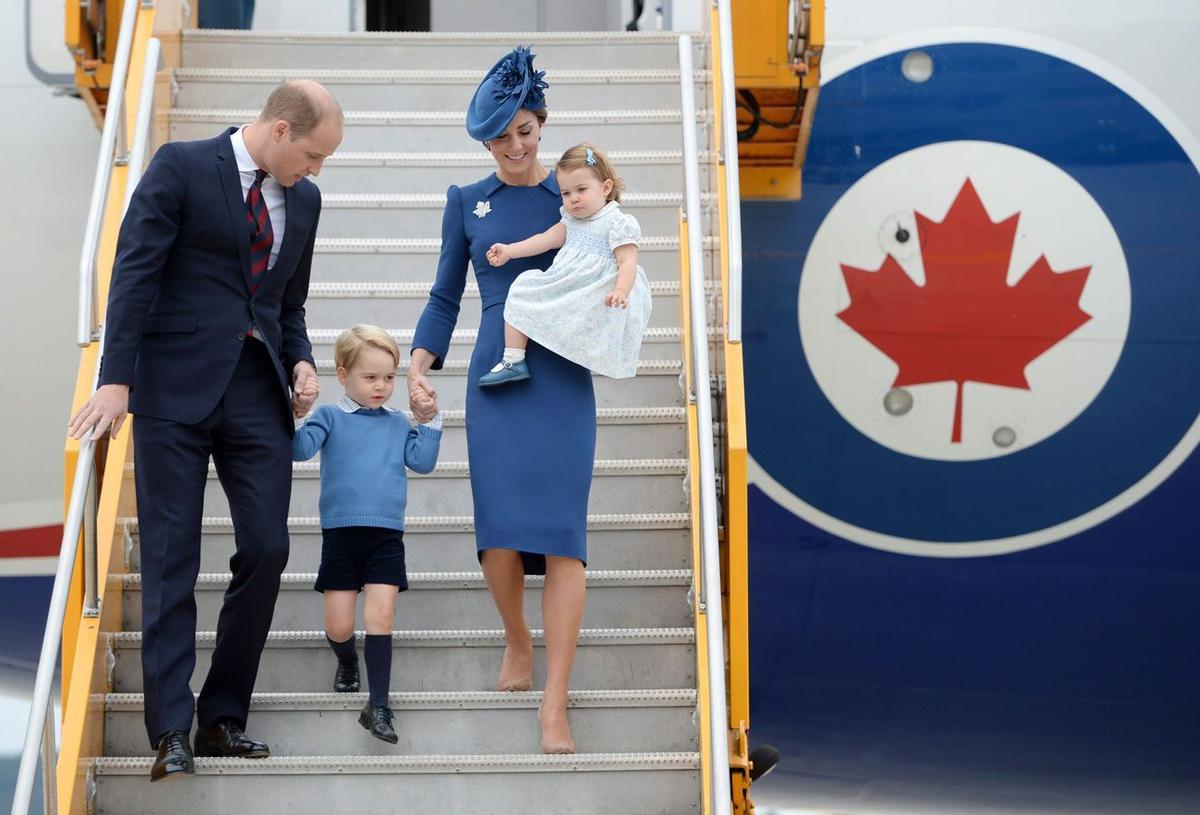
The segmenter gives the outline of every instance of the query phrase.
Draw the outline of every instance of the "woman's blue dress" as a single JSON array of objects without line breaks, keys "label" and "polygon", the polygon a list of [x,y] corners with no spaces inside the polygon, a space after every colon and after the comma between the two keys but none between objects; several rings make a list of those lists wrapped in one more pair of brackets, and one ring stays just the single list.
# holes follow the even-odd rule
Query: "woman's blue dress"
[{"label": "woman's blue dress", "polygon": [[560,221],[560,194],[553,173],[537,186],[508,186],[494,174],[471,185],[449,188],[443,221],[441,254],[435,283],[416,329],[413,346],[426,349],[437,357],[431,368],[441,368],[456,324],[470,261],[479,287],[483,309],[477,340],[470,362],[466,399],[466,430],[478,552],[494,548],[520,551],[526,574],[545,574],[545,555],[570,556],[586,562],[586,519],[596,443],[595,400],[591,372],[530,341],[527,352],[531,379],[483,390],[476,381],[500,359],[503,349],[503,308],[510,284],[522,271],[549,268],[556,252],[511,261],[502,267],[491,267],[485,253],[494,242],[513,243],[544,231]]}]

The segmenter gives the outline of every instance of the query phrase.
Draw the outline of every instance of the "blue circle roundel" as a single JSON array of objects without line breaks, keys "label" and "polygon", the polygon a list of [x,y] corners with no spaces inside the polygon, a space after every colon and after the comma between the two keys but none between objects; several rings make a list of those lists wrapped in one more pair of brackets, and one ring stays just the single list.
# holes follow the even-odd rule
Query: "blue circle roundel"
[{"label": "blue circle roundel", "polygon": [[[744,339],[752,481],[778,502],[827,532],[868,546],[913,554],[951,557],[998,554],[1060,540],[1110,518],[1152,491],[1188,458],[1200,441],[1200,178],[1195,141],[1159,100],[1114,69],[1065,45],[999,33],[957,42],[924,38],[875,46],[830,69],[820,96],[804,171],[804,199],[795,205],[746,202]],[[902,64],[916,48],[929,57],[931,73],[918,82],[906,77]]]}]

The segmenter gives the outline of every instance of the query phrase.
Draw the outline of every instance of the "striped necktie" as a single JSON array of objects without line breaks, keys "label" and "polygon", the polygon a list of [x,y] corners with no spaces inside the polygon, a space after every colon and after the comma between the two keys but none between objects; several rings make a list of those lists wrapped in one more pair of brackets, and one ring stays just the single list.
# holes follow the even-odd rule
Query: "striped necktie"
[{"label": "striped necktie", "polygon": [[255,171],[255,181],[251,186],[247,196],[247,217],[250,233],[250,260],[251,282],[250,290],[252,295],[256,293],[266,274],[274,241],[273,231],[267,206],[262,193],[262,183],[267,175],[266,171],[259,169]]}]

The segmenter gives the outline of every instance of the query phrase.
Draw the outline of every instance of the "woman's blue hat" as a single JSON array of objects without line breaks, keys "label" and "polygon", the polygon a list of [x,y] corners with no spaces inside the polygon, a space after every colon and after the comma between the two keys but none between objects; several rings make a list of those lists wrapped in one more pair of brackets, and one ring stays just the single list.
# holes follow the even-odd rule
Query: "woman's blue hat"
[{"label": "woman's blue hat", "polygon": [[545,71],[535,71],[533,67],[534,56],[529,47],[520,46],[515,48],[492,67],[477,89],[468,108],[466,122],[469,135],[476,140],[485,141],[496,138],[505,130],[519,109],[541,110],[546,107],[544,89],[549,86],[543,79]]}]

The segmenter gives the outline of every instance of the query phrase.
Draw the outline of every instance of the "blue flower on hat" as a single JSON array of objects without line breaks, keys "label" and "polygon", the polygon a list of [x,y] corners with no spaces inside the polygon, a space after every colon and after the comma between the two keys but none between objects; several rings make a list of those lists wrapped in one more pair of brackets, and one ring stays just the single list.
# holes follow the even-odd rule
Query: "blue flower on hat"
[{"label": "blue flower on hat", "polygon": [[468,132],[475,139],[484,141],[500,136],[521,107],[538,110],[546,108],[544,91],[549,85],[544,79],[545,72],[533,70],[534,55],[528,46],[518,46],[493,66],[477,89],[468,108],[466,121]]}]

